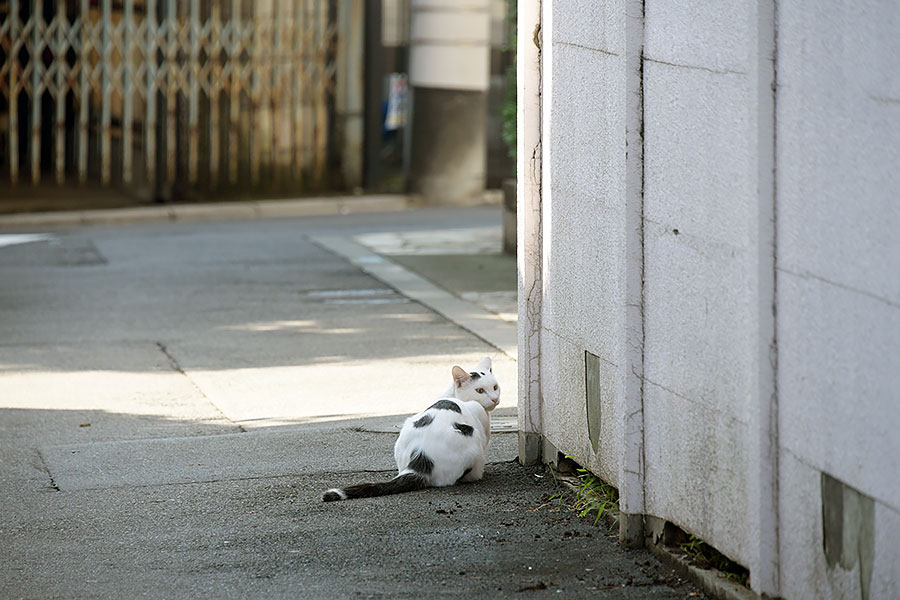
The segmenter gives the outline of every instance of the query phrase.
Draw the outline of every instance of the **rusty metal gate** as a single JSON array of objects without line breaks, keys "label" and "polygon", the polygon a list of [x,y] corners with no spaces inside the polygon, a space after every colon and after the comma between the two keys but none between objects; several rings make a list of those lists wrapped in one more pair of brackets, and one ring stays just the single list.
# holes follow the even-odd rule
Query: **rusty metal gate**
[{"label": "rusty metal gate", "polygon": [[335,0],[0,0],[0,175],[11,182],[53,180],[58,184],[95,182],[158,193],[182,185],[201,190],[220,191],[236,189],[301,190],[333,185],[327,175],[334,108],[336,15]]}]

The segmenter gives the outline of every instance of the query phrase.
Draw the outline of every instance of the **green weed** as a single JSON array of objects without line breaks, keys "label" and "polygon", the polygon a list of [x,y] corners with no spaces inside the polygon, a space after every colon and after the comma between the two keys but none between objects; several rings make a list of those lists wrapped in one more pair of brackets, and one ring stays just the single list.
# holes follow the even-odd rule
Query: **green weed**
[{"label": "green weed", "polygon": [[566,499],[567,493],[562,491],[551,496],[551,500],[556,500],[561,504],[565,504],[577,512],[580,517],[593,517],[593,522],[596,526],[604,518],[609,524],[609,531],[618,526],[618,491],[612,486],[597,478],[593,473],[578,465],[575,469],[575,476],[565,476],[551,470],[558,484],[564,485],[575,494],[571,503]]}]

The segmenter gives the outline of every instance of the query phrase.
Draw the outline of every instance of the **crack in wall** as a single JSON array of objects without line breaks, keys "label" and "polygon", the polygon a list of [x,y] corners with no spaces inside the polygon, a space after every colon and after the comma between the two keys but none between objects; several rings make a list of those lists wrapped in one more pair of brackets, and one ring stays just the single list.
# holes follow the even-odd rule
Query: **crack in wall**
[{"label": "crack in wall", "polygon": [[619,57],[620,55],[614,52],[600,48],[598,48],[576,43],[563,41],[555,41],[554,45],[581,49],[590,51],[614,57]]},{"label": "crack in wall", "polygon": [[854,293],[861,295],[885,304],[893,308],[900,308],[900,303],[889,298],[846,284],[823,277],[807,271],[797,271],[781,266],[775,268],[779,272],[791,275],[805,279],[811,279]]},{"label": "crack in wall", "polygon": [[656,64],[678,68],[703,71],[708,73],[722,75],[740,75],[745,76],[749,74],[745,72],[726,69],[716,69],[700,66],[675,63],[652,58],[644,57],[644,61]]},{"label": "crack in wall", "polygon": [[743,427],[747,427],[748,423],[723,411],[718,410],[709,402],[692,398],[682,393],[680,393],[666,386],[645,377],[641,377],[642,381],[660,389],[683,400],[688,403],[717,416],[725,418],[726,421],[733,424],[737,424]]}]

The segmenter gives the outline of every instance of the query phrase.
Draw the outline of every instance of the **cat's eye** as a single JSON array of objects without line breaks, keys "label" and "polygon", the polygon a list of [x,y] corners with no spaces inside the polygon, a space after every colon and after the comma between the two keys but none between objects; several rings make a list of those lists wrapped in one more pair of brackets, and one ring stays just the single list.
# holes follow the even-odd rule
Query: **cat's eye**
[{"label": "cat's eye", "polygon": [[497,387],[499,386],[495,385],[494,384],[493,388],[495,391],[499,388]]},{"label": "cat's eye", "polygon": [[477,393],[482,394],[484,393],[484,389],[482,388],[477,388],[476,391]]}]

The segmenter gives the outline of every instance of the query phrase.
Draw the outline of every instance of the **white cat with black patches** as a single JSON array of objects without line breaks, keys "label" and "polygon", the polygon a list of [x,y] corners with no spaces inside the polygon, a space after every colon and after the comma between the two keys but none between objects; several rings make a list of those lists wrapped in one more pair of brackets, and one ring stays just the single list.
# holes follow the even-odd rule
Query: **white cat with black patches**
[{"label": "white cat with black patches", "polygon": [[486,357],[469,373],[457,365],[452,368],[453,383],[438,401],[424,411],[410,417],[405,421],[394,447],[394,454],[399,474],[391,481],[380,483],[365,483],[327,490],[323,496],[324,502],[402,493],[429,487],[440,487],[480,480],[484,474],[485,454],[490,436],[490,412],[499,404],[500,387],[492,372],[490,358]]}]

